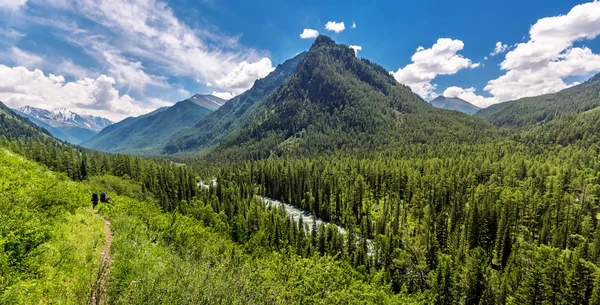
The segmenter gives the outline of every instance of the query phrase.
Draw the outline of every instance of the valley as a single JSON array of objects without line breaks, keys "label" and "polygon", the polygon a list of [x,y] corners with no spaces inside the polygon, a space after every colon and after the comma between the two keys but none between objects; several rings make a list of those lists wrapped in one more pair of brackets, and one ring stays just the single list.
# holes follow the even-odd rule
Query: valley
[{"label": "valley", "polygon": [[[595,304],[600,302],[600,147],[598,143],[600,74],[556,93],[514,100],[481,109],[457,97],[438,97],[429,103],[379,65],[357,55],[358,50],[319,34],[307,52],[300,52],[271,70],[269,74],[253,82],[251,88],[226,101],[212,94],[196,94],[171,106],[108,124],[88,139],[75,145],[53,133],[52,122],[26,109],[15,111],[0,103],[0,304],[76,304],[94,302],[112,304]],[[111,201],[92,206],[92,193],[108,193]]]}]

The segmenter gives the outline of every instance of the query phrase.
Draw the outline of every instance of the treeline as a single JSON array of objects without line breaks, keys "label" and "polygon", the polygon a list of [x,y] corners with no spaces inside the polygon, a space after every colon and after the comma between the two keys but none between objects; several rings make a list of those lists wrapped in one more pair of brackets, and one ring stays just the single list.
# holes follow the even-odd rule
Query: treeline
[{"label": "treeline", "polygon": [[[203,199],[215,213],[224,212],[234,241],[252,245],[256,239],[274,249],[291,248],[303,255],[311,253],[330,254],[348,262],[368,277],[382,276],[395,293],[426,294],[437,304],[539,304],[593,304],[600,296],[600,281],[597,267],[600,259],[600,228],[598,223],[600,190],[600,161],[594,152],[576,148],[527,147],[508,141],[501,143],[471,146],[439,158],[424,158],[396,159],[384,157],[370,159],[348,158],[321,158],[289,160],[266,160],[225,167],[213,200]],[[344,227],[351,233],[337,237],[334,226],[315,230],[305,237],[296,233],[302,229],[282,214],[257,213],[261,202],[252,199],[255,185],[258,194],[288,202]]]},{"label": "treeline", "polygon": [[171,211],[179,207],[182,201],[190,201],[197,193],[197,177],[193,170],[183,164],[176,163],[165,159],[144,159],[128,155],[103,153],[69,145],[49,137],[45,138],[10,139],[0,134],[0,147],[5,147],[30,159],[45,165],[52,170],[65,173],[72,179],[76,181],[86,180],[88,177],[107,174],[132,179],[142,184],[143,190],[159,200],[160,206],[166,211]]}]

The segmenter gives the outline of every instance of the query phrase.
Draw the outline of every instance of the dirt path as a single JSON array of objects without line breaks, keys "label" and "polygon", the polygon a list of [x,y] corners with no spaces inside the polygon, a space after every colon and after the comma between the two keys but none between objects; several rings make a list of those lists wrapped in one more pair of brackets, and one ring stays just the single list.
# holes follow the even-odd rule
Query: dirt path
[{"label": "dirt path", "polygon": [[112,259],[110,253],[110,249],[112,242],[113,238],[113,234],[110,227],[110,221],[107,219],[105,219],[104,227],[105,231],[106,240],[101,252],[101,256],[100,267],[98,271],[97,278],[96,282],[95,282],[89,304],[97,305],[102,304],[109,304],[108,299],[108,278]]}]

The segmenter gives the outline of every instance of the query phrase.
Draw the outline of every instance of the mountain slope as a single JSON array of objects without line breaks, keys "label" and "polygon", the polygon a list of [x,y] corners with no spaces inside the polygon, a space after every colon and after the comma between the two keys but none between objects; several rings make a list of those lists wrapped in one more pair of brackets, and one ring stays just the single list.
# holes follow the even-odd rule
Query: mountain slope
[{"label": "mountain slope", "polygon": [[226,134],[234,128],[247,121],[253,105],[271,93],[288,79],[294,72],[298,64],[305,56],[307,52],[303,52],[277,66],[276,69],[264,78],[256,81],[252,88],[228,101],[221,107],[213,113],[212,113],[192,127],[185,129],[173,136],[163,151],[170,154],[182,151],[198,150],[212,146]]},{"label": "mountain slope", "polygon": [[0,103],[0,136],[4,136],[13,139],[19,138],[30,139],[28,138],[44,139],[51,138],[50,133],[44,129],[36,125],[28,119],[20,116],[1,102]]},{"label": "mountain slope", "polygon": [[271,94],[254,104],[247,120],[227,133],[213,152],[213,156],[236,158],[265,158],[275,155],[316,155],[341,151],[355,153],[371,153],[381,149],[399,148],[414,143],[437,143],[449,140],[455,142],[473,142],[487,136],[492,129],[488,123],[461,113],[434,108],[416,95],[407,87],[396,82],[385,69],[366,60],[357,58],[353,50],[343,45],[339,45],[329,38],[321,35],[317,38],[307,54],[300,62],[294,74]]},{"label": "mountain slope", "polygon": [[449,97],[439,96],[430,102],[431,105],[435,107],[450,110],[454,110],[462,112],[467,114],[472,115],[482,108],[480,108],[462,99],[455,97]]},{"label": "mountain slope", "polygon": [[113,122],[104,118],[87,115],[79,115],[64,108],[60,108],[50,111],[29,106],[25,106],[15,110],[20,115],[29,119],[37,125],[49,131],[54,137],[73,144],[79,144],[84,141],[89,139],[105,127],[110,126]]},{"label": "mountain slope", "polygon": [[550,121],[584,112],[594,108],[600,106],[600,73],[581,84],[565,89],[556,93],[524,98],[518,100],[500,103],[478,111],[475,115],[485,119],[497,126],[528,127],[537,124],[550,122]]},{"label": "mountain slope", "polygon": [[196,95],[191,98],[177,103],[170,107],[166,107],[158,109],[148,114],[134,118],[128,118],[120,122],[106,128],[89,140],[83,143],[82,146],[103,151],[116,152],[125,152],[139,154],[157,154],[171,136],[182,129],[193,125],[213,111],[213,110],[200,105],[205,105],[212,108],[216,108],[219,105],[214,102],[225,102],[217,97]]}]

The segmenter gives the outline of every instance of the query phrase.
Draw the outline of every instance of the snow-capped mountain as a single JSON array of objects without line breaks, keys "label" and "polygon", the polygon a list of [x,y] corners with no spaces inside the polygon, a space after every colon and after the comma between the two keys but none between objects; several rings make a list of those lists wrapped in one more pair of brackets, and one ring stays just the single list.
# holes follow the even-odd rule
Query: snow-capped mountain
[{"label": "snow-capped mountain", "polygon": [[227,101],[212,95],[207,95],[195,94],[195,95],[186,100],[193,102],[198,105],[211,110],[216,110],[224,104]]},{"label": "snow-capped mountain", "polygon": [[80,115],[65,108],[58,108],[51,111],[29,106],[25,106],[14,110],[20,115],[29,119],[34,123],[50,132],[55,137],[64,141],[75,144],[79,144],[89,139],[107,126],[114,124],[113,122],[105,118],[88,115]]},{"label": "snow-capped mountain", "polygon": [[113,124],[113,122],[104,118],[87,115],[80,115],[65,108],[57,108],[50,111],[29,106],[25,106],[16,110],[31,119],[35,119],[53,127],[78,127],[98,132],[108,126]]}]

